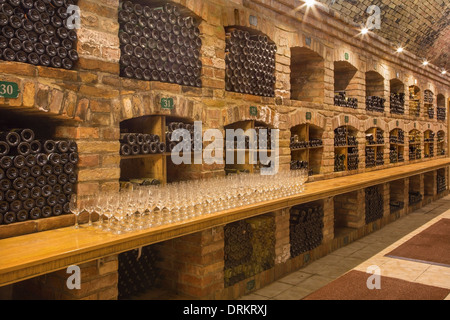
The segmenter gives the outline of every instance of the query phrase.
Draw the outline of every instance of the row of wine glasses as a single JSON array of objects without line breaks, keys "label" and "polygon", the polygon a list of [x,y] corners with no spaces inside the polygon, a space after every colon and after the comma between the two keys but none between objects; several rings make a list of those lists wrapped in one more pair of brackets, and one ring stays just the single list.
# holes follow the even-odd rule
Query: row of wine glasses
[{"label": "row of wine glasses", "polygon": [[85,211],[89,214],[89,226],[93,226],[92,217],[95,212],[100,218],[98,223],[94,224],[105,231],[120,234],[133,231],[150,229],[170,224],[179,223],[202,216],[209,215],[232,209],[297,195],[303,192],[309,175],[305,169],[297,171],[281,172],[274,176],[265,176],[257,174],[241,174],[197,180],[180,182],[156,186],[141,186],[135,187],[131,190],[122,190],[118,192],[105,192],[86,197],[77,206],[76,197],[71,203],[72,212],[76,215],[77,222],[75,228],[79,228],[78,223],[78,216]]}]

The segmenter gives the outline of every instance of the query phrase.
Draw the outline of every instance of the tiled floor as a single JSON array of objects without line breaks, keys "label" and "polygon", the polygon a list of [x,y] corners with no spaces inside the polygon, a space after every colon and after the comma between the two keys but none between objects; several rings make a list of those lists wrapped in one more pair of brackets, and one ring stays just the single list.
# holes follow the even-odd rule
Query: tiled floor
[{"label": "tiled floor", "polygon": [[401,260],[385,257],[384,255],[435,223],[442,218],[450,218],[450,196],[430,204],[402,218],[374,233],[334,252],[327,256],[314,262],[298,271],[283,278],[270,285],[240,299],[243,300],[299,300],[318,290],[351,270],[357,270],[366,272],[368,267],[375,265],[380,267],[383,276],[392,277],[409,281],[445,288],[450,288],[450,268],[423,263]]}]

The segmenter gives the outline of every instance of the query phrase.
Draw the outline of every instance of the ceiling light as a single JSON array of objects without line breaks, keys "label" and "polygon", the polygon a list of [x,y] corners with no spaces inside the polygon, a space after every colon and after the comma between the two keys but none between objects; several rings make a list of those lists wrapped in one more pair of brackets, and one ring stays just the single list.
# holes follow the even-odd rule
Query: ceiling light
[{"label": "ceiling light", "polygon": [[365,27],[361,30],[361,34],[365,35],[366,34],[369,32],[369,29]]},{"label": "ceiling light", "polygon": [[316,1],[314,0],[304,0],[304,1],[306,5],[306,6],[310,7],[315,5],[316,3]]},{"label": "ceiling light", "polygon": [[426,66],[430,63],[426,60],[422,63],[424,67],[425,66]]},{"label": "ceiling light", "polygon": [[397,49],[397,53],[402,53],[404,50],[404,48],[400,47]]},{"label": "ceiling light", "polygon": [[444,75],[448,72],[445,70],[443,70],[442,73]]}]

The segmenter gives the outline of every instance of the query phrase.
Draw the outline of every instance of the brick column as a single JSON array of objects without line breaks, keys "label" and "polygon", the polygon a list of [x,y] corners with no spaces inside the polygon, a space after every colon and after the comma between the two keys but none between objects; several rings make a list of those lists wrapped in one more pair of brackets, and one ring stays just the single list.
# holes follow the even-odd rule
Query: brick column
[{"label": "brick column", "polygon": [[424,205],[431,203],[435,198],[437,194],[437,171],[433,171],[431,172],[426,173],[422,176],[424,176]]},{"label": "brick column", "polygon": [[388,217],[390,214],[390,184],[388,183],[386,183],[381,185],[381,191],[383,195],[384,202],[383,205],[384,207],[383,212],[383,217]]},{"label": "brick column", "polygon": [[114,255],[106,258],[86,263],[79,266],[81,273],[80,279],[81,283],[80,290],[76,289],[70,290],[67,285],[68,280],[75,273],[67,273],[67,269],[56,272],[35,278],[19,283],[14,286],[13,299],[29,299],[56,300],[117,300],[118,296],[118,256]]},{"label": "brick column", "polygon": [[324,225],[323,234],[324,238],[323,239],[323,243],[325,243],[334,239],[334,199],[335,198],[331,197],[324,200]]},{"label": "brick column", "polygon": [[275,263],[276,265],[284,263],[291,258],[290,247],[290,208],[274,212],[273,214],[275,221],[275,228],[276,226],[275,235]]},{"label": "brick column", "polygon": [[338,227],[342,227],[359,228],[365,226],[365,189],[356,191],[334,197],[334,210],[336,226]]},{"label": "brick column", "polygon": [[223,291],[224,287],[224,231],[223,227],[219,227],[161,243],[156,245],[160,259],[158,266],[161,271],[161,285],[176,292],[176,293],[199,299],[215,299],[215,293]]}]

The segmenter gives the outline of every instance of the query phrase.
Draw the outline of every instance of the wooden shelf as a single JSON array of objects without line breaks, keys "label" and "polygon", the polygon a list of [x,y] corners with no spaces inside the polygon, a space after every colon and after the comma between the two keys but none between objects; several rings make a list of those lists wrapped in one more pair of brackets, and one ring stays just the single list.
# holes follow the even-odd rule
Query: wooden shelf
[{"label": "wooden shelf", "polygon": [[84,226],[77,230],[71,227],[0,240],[0,286],[4,286],[49,273],[64,269],[72,265],[77,265],[142,247],[180,237],[256,216],[310,202],[329,198],[338,195],[432,171],[450,166],[450,158],[444,158],[403,166],[322,181],[308,183],[304,193],[294,196],[233,209],[207,216],[199,217],[185,222],[122,235],[115,235],[103,232],[95,228]]},{"label": "wooden shelf", "polygon": [[144,155],[142,154],[138,155],[126,156],[121,156],[121,160],[125,160],[140,159],[150,158],[164,156],[168,156],[171,154],[169,153],[159,153],[157,154],[150,154]]}]

